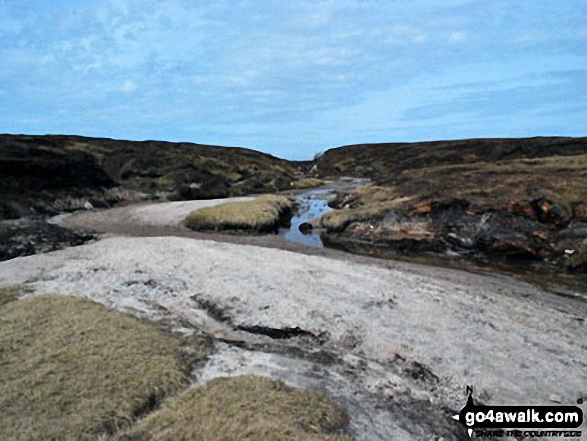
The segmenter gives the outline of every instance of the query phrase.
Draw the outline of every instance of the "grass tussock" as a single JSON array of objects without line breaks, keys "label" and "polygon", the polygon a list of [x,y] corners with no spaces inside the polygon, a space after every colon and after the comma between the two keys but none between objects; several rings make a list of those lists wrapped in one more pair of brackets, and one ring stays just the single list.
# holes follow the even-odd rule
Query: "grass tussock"
[{"label": "grass tussock", "polygon": [[211,207],[202,208],[189,214],[185,221],[186,226],[193,230],[204,231],[241,230],[260,232],[266,232],[274,230],[279,224],[284,215],[292,210],[292,203],[285,197],[268,195],[259,197],[251,201],[243,202],[231,202]]},{"label": "grass tussock", "polygon": [[319,187],[324,184],[324,181],[314,178],[304,178],[293,181],[293,188],[296,189],[304,189],[315,188]]},{"label": "grass tussock", "polygon": [[0,287],[0,307],[1,307],[9,303],[18,299],[20,295],[24,294],[30,291],[30,288],[25,285],[10,285],[12,286]]},{"label": "grass tussock", "polygon": [[2,307],[0,317],[0,416],[0,439],[13,441],[45,439],[50,440],[93,440],[100,436],[113,433],[156,405],[164,397],[177,392],[187,385],[190,368],[193,362],[204,357],[204,341],[190,340],[190,355],[183,339],[164,332],[153,325],[107,308],[88,300],[66,296],[41,296],[8,303]]},{"label": "grass tussock", "polygon": [[396,191],[392,188],[376,186],[367,186],[359,188],[349,197],[343,203],[343,208],[326,213],[320,220],[321,225],[331,231],[340,231],[347,227],[350,223],[381,219],[390,211],[399,207],[411,199],[406,197],[399,197]]},{"label": "grass tussock", "polygon": [[238,441],[352,441],[349,437],[332,433],[343,427],[347,421],[344,413],[323,396],[311,391],[292,389],[279,382],[251,375],[232,378],[218,378],[200,387],[185,392],[174,398],[167,400],[162,407],[139,422],[125,433],[118,436],[116,441]]}]

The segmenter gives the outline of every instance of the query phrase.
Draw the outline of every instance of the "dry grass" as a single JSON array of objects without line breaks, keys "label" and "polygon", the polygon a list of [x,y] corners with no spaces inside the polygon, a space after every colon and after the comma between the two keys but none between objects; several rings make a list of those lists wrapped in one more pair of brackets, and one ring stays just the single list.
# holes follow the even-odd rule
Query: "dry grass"
[{"label": "dry grass", "polygon": [[348,207],[326,213],[320,220],[322,226],[329,231],[340,231],[347,227],[350,223],[381,219],[390,211],[399,207],[411,199],[406,197],[399,197],[395,190],[391,188],[376,186],[367,186],[358,188],[354,194],[348,199]]},{"label": "dry grass", "polygon": [[302,189],[315,188],[319,187],[324,184],[324,181],[314,178],[303,178],[293,182],[293,188],[296,189]]},{"label": "dry grass", "polygon": [[506,207],[513,201],[529,201],[541,198],[548,200],[556,211],[566,218],[571,217],[573,204],[587,200],[587,155],[574,155],[527,159],[513,159],[505,161],[439,165],[406,170],[389,178],[388,186],[371,186],[360,188],[348,198],[349,209],[337,210],[325,214],[321,220],[322,225],[330,231],[343,231],[351,222],[362,222],[381,219],[390,211],[400,208],[410,208],[408,204],[426,200],[438,200],[456,198],[467,199],[472,205],[489,209]]},{"label": "dry grass", "polygon": [[128,426],[136,417],[149,410],[164,397],[177,392],[187,385],[190,368],[194,361],[204,357],[205,340],[190,339],[191,355],[188,355],[187,341],[162,331],[153,325],[104,307],[88,300],[65,296],[43,296],[6,303],[0,310],[0,439],[16,441],[25,440],[95,440],[100,434],[112,434],[119,428]]},{"label": "dry grass", "polygon": [[245,230],[249,231],[264,232],[274,230],[279,223],[283,215],[292,208],[292,204],[287,198],[280,196],[261,196],[251,201],[243,202],[231,202],[211,207],[202,208],[193,212],[188,215],[185,221],[186,226],[193,230],[204,231]]},{"label": "dry grass", "polygon": [[117,437],[118,441],[321,441],[350,441],[350,437],[332,434],[347,423],[345,414],[324,397],[312,391],[292,389],[279,382],[249,375],[232,378],[218,378],[202,386],[183,393],[165,402],[162,407],[139,422],[125,433]]},{"label": "dry grass", "polygon": [[30,288],[24,285],[11,285],[13,286],[0,287],[0,307],[4,306],[10,302],[17,300],[20,295],[30,291]]},{"label": "dry grass", "polygon": [[353,209],[334,210],[323,215],[320,221],[321,226],[327,229],[327,231],[340,231],[345,229],[350,224],[354,222],[360,222],[382,218],[389,209],[384,204],[379,204],[375,206],[370,206]]},{"label": "dry grass", "polygon": [[587,200],[587,155],[576,155],[491,162],[480,162],[467,164],[445,165],[407,170],[399,174],[392,182],[403,195],[416,196],[434,194],[443,197],[471,197],[473,201],[488,202],[527,198],[533,191],[553,193],[559,199],[568,203]]}]

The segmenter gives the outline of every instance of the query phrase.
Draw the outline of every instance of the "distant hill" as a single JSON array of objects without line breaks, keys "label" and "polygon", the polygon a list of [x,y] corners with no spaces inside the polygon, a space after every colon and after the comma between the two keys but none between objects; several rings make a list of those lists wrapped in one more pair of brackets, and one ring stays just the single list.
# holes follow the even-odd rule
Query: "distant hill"
[{"label": "distant hill", "polygon": [[576,138],[566,137],[535,137],[533,138],[511,138],[481,139],[404,143],[361,144],[344,146],[327,150],[318,159],[320,174],[333,176],[348,175],[374,178],[379,181],[393,180],[393,176],[411,169],[418,169],[456,164],[468,164],[478,162],[490,162],[529,158],[542,158],[552,156],[563,156],[587,154],[587,137]]},{"label": "distant hill", "polygon": [[322,177],[354,176],[372,178],[376,184],[374,188],[339,197],[338,205],[348,209],[328,215],[327,223],[331,240],[350,241],[383,245],[407,253],[417,251],[474,255],[490,255],[496,258],[543,260],[587,272],[587,138],[538,137],[518,139],[479,139],[414,143],[369,144],[346,146],[326,151],[317,161],[318,174]]},{"label": "distant hill", "polygon": [[206,199],[282,190],[290,187],[290,183],[301,164],[287,161],[254,150],[194,144],[153,141],[140,142],[75,136],[59,136],[0,135],[0,218],[14,218],[28,213],[31,208],[38,212],[50,213],[79,208],[79,204],[91,197],[95,204],[102,206],[126,200],[166,196],[172,199]]}]

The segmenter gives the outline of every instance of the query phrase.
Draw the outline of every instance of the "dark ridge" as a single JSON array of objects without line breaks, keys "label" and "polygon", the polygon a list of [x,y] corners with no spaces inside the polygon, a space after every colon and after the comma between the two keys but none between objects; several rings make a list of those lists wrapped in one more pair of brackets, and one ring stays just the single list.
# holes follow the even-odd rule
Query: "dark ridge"
[{"label": "dark ridge", "polygon": [[329,149],[317,160],[319,176],[339,176],[344,175],[373,178],[378,181],[384,181],[390,178],[396,173],[413,168],[431,167],[441,165],[499,161],[511,159],[536,158],[558,155],[575,155],[587,153],[587,137],[535,137],[531,138],[497,138],[398,143],[357,144]]},{"label": "dark ridge", "polygon": [[259,193],[273,193],[291,188],[291,183],[307,171],[308,162],[291,162],[265,153],[243,148],[157,141],[131,141],[75,136],[52,135],[42,136],[0,134],[0,220],[18,218],[32,214],[53,215],[64,211],[82,209],[86,201],[92,199],[94,208],[106,208],[119,203],[148,199],[179,200],[212,199]]}]

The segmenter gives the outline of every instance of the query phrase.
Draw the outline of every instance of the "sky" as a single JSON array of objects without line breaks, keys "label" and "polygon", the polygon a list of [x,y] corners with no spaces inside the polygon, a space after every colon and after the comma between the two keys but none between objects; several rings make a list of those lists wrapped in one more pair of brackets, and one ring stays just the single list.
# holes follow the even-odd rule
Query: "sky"
[{"label": "sky", "polygon": [[398,142],[489,137],[587,136],[587,1],[583,0],[400,0],[232,0],[228,1],[154,0],[0,0],[0,133],[69,134],[139,140],[150,139],[248,147],[288,159],[309,159],[318,151],[342,145],[378,142]]}]

